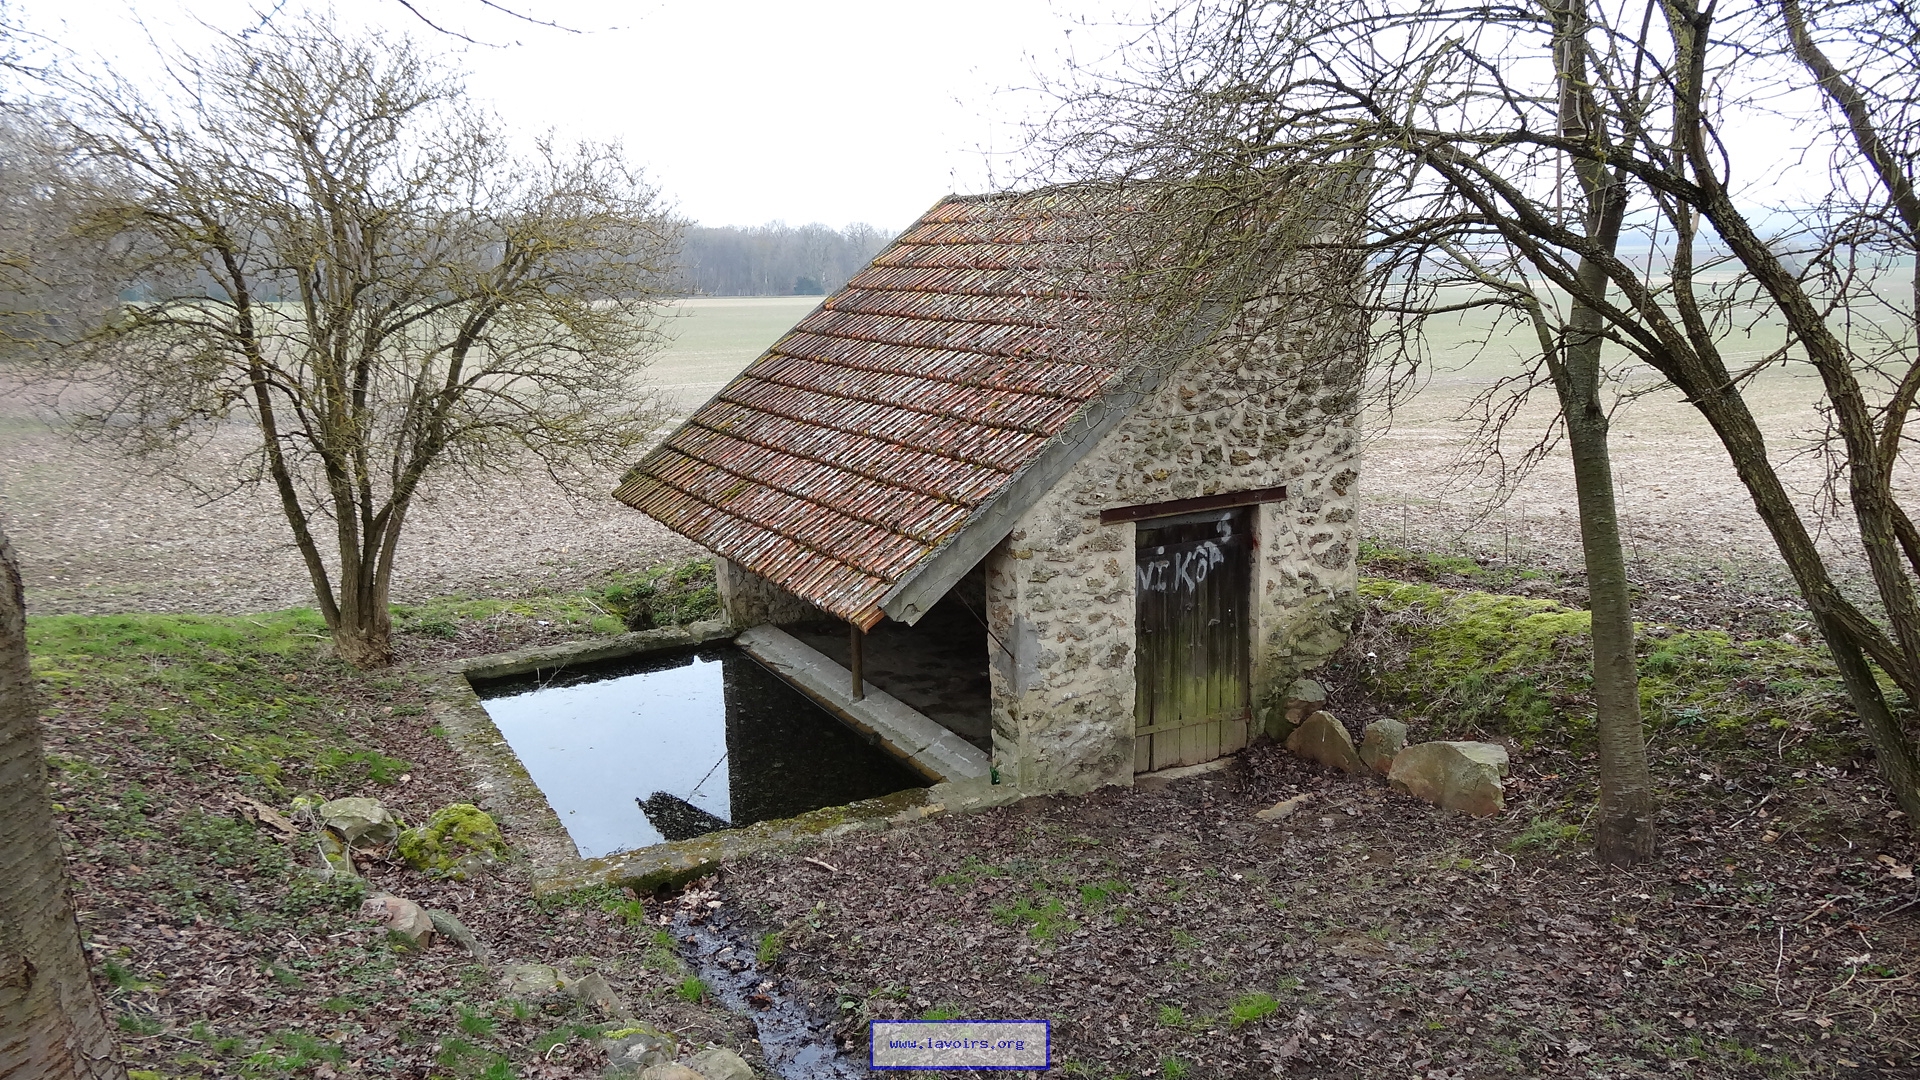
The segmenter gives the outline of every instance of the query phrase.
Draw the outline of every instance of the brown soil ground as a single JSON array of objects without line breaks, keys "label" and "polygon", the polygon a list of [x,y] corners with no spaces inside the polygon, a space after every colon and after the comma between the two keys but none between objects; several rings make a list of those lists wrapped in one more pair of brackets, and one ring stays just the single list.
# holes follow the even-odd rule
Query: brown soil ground
[{"label": "brown soil ground", "polygon": [[[1908,882],[1889,875],[1874,850],[1834,837],[1761,844],[1768,776],[1689,773],[1709,762],[1663,761],[1665,857],[1653,870],[1607,871],[1578,849],[1522,839],[1532,817],[1581,796],[1587,763],[1546,753],[1516,766],[1506,816],[1481,822],[1437,812],[1370,779],[1348,778],[1260,744],[1231,770],[1148,790],[1107,789],[1079,799],[1043,799],[818,851],[819,862],[759,859],[728,868],[720,893],[782,937],[788,976],[845,1014],[848,1044],[864,1049],[864,1019],[923,1016],[930,1008],[968,1016],[1051,1018],[1057,1066],[1077,1077],[1561,1077],[1916,1075],[1916,999],[1909,962],[1920,942]],[[1856,810],[1852,826],[1874,833],[1888,808],[1870,777],[1837,771],[1820,779],[1820,797]],[[1253,811],[1304,792],[1311,801],[1284,822],[1260,823]]]}]

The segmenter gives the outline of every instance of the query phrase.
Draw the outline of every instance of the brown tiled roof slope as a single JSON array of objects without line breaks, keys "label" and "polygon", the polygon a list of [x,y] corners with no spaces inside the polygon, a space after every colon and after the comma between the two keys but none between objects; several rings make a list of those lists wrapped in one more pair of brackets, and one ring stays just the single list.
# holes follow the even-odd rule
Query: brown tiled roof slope
[{"label": "brown tiled roof slope", "polygon": [[1097,218],[1056,192],[945,199],[739,375],[628,474],[614,495],[711,551],[866,629],[880,622],[882,598],[965,525],[1115,380],[1116,365],[1101,359],[1098,304],[1081,288]]}]

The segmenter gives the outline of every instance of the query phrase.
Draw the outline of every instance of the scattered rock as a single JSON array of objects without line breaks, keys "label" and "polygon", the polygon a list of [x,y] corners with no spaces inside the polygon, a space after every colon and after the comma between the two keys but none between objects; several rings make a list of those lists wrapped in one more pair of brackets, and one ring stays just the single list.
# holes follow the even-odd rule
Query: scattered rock
[{"label": "scattered rock", "polygon": [[1277,740],[1284,740],[1310,715],[1321,710],[1326,700],[1326,690],[1319,682],[1306,678],[1299,678],[1292,683],[1287,691],[1283,715],[1271,721],[1269,734]]},{"label": "scattered rock", "polygon": [[502,990],[505,997],[523,1000],[535,1000],[564,991],[564,980],[556,968],[549,965],[533,963],[517,963],[506,966],[502,974]]},{"label": "scattered rock", "polygon": [[732,1050],[724,1048],[711,1048],[693,1056],[688,1064],[707,1080],[754,1080],[753,1072],[745,1060]]},{"label": "scattered rock", "polygon": [[475,959],[484,963],[489,959],[489,953],[486,947],[478,941],[467,927],[451,914],[437,909],[428,909],[427,914],[435,930],[464,949]]},{"label": "scattered rock", "polygon": [[336,836],[347,846],[356,848],[383,847],[393,842],[398,835],[402,826],[400,819],[373,798],[352,797],[333,800],[318,806],[316,814],[322,827]]},{"label": "scattered rock", "polygon": [[434,926],[426,910],[413,901],[390,895],[370,897],[363,903],[361,912],[364,917],[384,920],[391,934],[397,935],[416,947],[424,948],[431,944]]},{"label": "scattered rock", "polygon": [[498,826],[489,815],[472,804],[458,803],[437,810],[424,827],[406,830],[398,836],[397,849],[402,858],[416,869],[436,873],[459,880],[495,865],[507,849]]},{"label": "scattered rock", "polygon": [[640,1073],[639,1080],[708,1080],[698,1072],[684,1065],[670,1062],[650,1066]]},{"label": "scattered rock", "polygon": [[297,837],[301,830],[289,819],[271,806],[245,795],[233,795],[234,804],[246,818],[273,831],[283,840]]},{"label": "scattered rock", "polygon": [[352,861],[350,852],[346,844],[331,832],[322,831],[315,839],[315,848],[318,858],[318,868],[323,879],[331,879],[337,876],[358,877],[358,872]]},{"label": "scattered rock", "polygon": [[1297,756],[1341,769],[1351,774],[1362,773],[1365,768],[1344,725],[1330,713],[1318,711],[1307,717],[1286,739],[1286,748]]},{"label": "scattered rock", "polygon": [[600,1038],[601,1047],[606,1053],[611,1068],[639,1070],[672,1063],[678,1053],[680,1038],[675,1034],[640,1021],[628,1021],[622,1027],[603,1033]]},{"label": "scattered rock", "polygon": [[1363,736],[1358,751],[1361,760],[1376,772],[1385,776],[1390,772],[1396,756],[1406,747],[1408,730],[1405,724],[1395,719],[1383,718],[1369,723],[1363,730]]},{"label": "scattered rock", "polygon": [[1311,793],[1304,793],[1277,803],[1273,806],[1256,812],[1254,816],[1259,820],[1272,822],[1281,820],[1291,815],[1312,798]]},{"label": "scattered rock", "polygon": [[631,1015],[629,1010],[600,973],[592,973],[577,979],[567,980],[564,985],[567,992],[578,1000],[594,1009],[609,1019],[618,1019]]},{"label": "scattered rock", "polygon": [[1505,808],[1501,777],[1508,773],[1509,761],[1506,751],[1498,745],[1478,742],[1444,741],[1423,743],[1407,747],[1395,759],[1388,776],[1392,788],[1444,808],[1458,810],[1476,817],[1492,816]]}]

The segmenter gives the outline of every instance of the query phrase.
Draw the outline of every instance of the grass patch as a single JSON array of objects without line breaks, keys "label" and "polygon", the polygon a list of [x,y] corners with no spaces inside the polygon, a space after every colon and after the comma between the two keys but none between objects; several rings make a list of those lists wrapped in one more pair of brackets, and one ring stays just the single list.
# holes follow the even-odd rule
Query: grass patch
[{"label": "grass patch", "polygon": [[464,630],[503,620],[543,622],[566,633],[606,635],[689,623],[719,617],[720,608],[712,561],[696,559],[637,572],[609,573],[600,585],[573,592],[510,599],[449,596],[414,605],[394,605],[394,625],[397,632],[450,640],[459,638]]},{"label": "grass patch", "polygon": [[1067,935],[1078,929],[1079,924],[1066,915],[1066,905],[1060,898],[1040,895],[1036,904],[1035,898],[1023,897],[1011,904],[997,905],[993,908],[993,916],[996,922],[1006,926],[1025,926],[1027,934],[1036,941],[1047,942]]},{"label": "grass patch", "polygon": [[[50,616],[29,619],[28,638],[47,742],[53,803],[69,841],[84,932],[115,947],[102,952],[97,973],[133,1073],[157,1076],[211,1075],[286,1080],[344,1066],[340,1041],[321,1032],[359,1032],[390,1023],[387,1003],[406,1002],[406,1016],[363,1066],[368,1075],[436,1075],[458,1080],[513,1077],[535,1023],[552,1024],[539,1005],[510,1014],[490,996],[485,970],[444,953],[400,956],[393,942],[355,917],[367,885],[358,878],[321,879],[303,866],[313,858],[311,835],[288,842],[248,813],[250,799],[295,817],[295,799],[377,794],[402,816],[429,816],[417,790],[398,781],[434,750],[425,732],[426,687],[406,670],[359,672],[335,660],[322,619],[299,609],[246,616],[164,615]],[[237,1009],[222,992],[207,993],[207,1012],[183,1015],[168,1007],[220,988],[208,983],[199,927],[232,932],[258,946],[244,955],[259,976]],[[595,933],[626,930],[593,906],[583,914],[503,896],[519,918],[551,923],[556,934],[593,922]]]},{"label": "grass patch", "polygon": [[1230,1025],[1236,1028],[1268,1017],[1278,1011],[1279,1003],[1274,997],[1263,992],[1253,992],[1240,997],[1229,1010]]},{"label": "grass patch", "polygon": [[1518,852],[1533,849],[1553,850],[1563,845],[1573,845],[1581,842],[1582,830],[1579,825],[1564,823],[1555,818],[1546,818],[1534,816],[1526,828],[1503,845],[1503,851]]},{"label": "grass patch", "polygon": [[644,630],[662,626],[676,626],[719,617],[720,611],[714,568],[710,560],[694,559],[633,574],[614,574],[598,596],[599,602],[622,619],[628,630]]},{"label": "grass patch", "polygon": [[1116,880],[1109,880],[1081,886],[1079,890],[1082,904],[1088,911],[1100,911],[1111,905],[1115,897],[1130,891],[1130,887],[1127,883]]},{"label": "grass patch", "polygon": [[1006,868],[985,862],[976,856],[968,856],[959,867],[934,877],[931,882],[936,885],[959,887],[972,886],[987,878],[1007,876],[1008,872]]}]

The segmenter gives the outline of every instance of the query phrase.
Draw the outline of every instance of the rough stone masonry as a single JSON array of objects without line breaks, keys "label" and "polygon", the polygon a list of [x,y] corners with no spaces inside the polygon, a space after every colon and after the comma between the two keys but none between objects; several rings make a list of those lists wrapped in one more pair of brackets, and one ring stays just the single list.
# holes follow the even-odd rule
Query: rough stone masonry
[{"label": "rough stone masonry", "polygon": [[1022,791],[1077,792],[1131,782],[1135,709],[1134,524],[1100,524],[1101,509],[1284,485],[1287,499],[1257,507],[1252,662],[1254,731],[1282,718],[1288,684],[1340,647],[1356,610],[1356,511],[1359,443],[1358,342],[1329,356],[1324,328],[1303,312],[1283,333],[1198,351],[1133,413],[1107,435],[1028,513],[986,560],[994,761],[1002,782],[1017,783]]}]

